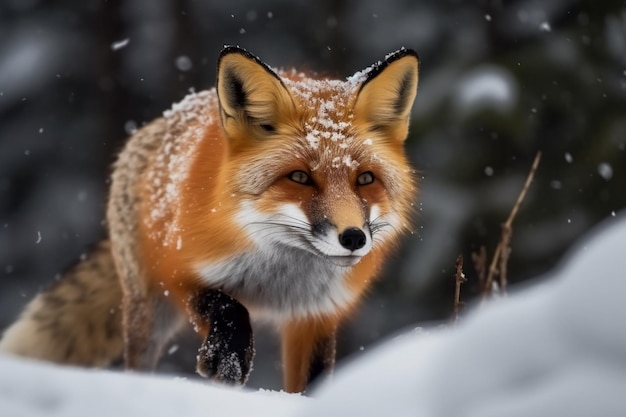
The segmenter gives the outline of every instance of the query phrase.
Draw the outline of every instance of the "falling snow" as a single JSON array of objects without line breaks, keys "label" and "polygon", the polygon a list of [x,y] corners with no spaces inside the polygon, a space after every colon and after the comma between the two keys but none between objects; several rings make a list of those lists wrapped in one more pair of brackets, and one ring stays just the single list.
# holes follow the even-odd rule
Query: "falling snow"
[{"label": "falling snow", "polygon": [[175,65],[178,70],[185,72],[191,70],[193,66],[191,59],[187,56],[186,55],[182,55],[178,57],[177,57],[175,61]]},{"label": "falling snow", "polygon": [[573,158],[571,154],[568,152],[567,151],[564,155],[564,157],[566,161],[566,162],[571,163],[573,162]]},{"label": "falling snow", "polygon": [[603,162],[598,165],[597,169],[598,173],[604,180],[609,181],[613,176],[613,170],[612,166],[608,163],[607,162]]},{"label": "falling snow", "polygon": [[551,27],[549,23],[544,21],[544,22],[541,23],[539,27],[541,31],[545,32],[549,32],[551,31]]},{"label": "falling snow", "polygon": [[129,45],[130,39],[128,38],[127,38],[111,43],[111,50],[116,51],[117,51],[124,48]]}]

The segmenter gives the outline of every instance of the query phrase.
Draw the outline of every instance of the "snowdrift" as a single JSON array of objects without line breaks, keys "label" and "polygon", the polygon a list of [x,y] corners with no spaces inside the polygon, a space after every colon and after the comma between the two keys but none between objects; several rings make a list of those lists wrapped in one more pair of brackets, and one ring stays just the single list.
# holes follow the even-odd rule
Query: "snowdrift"
[{"label": "snowdrift", "polygon": [[626,213],[618,217],[609,220],[577,246],[552,276],[510,297],[495,301],[470,313],[458,326],[421,333],[410,332],[387,342],[340,368],[333,379],[311,394],[311,398],[279,392],[260,391],[256,392],[162,376],[69,368],[0,356],[0,417],[66,416],[218,416],[437,416],[521,417],[545,415],[558,416],[626,416],[626,334],[623,323],[626,318],[626,275],[622,257],[626,255]]}]

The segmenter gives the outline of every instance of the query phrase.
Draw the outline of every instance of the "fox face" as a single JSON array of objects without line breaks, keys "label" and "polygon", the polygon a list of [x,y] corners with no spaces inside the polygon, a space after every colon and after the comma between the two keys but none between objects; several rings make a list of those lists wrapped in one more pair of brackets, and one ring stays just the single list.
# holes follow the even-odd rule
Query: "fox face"
[{"label": "fox face", "polygon": [[416,93],[418,78],[418,61],[414,51],[402,50],[388,56],[386,60],[353,75],[345,81],[310,78],[301,73],[274,71],[254,57],[237,49],[224,51],[218,64],[218,92],[223,129],[231,144],[228,169],[230,185],[228,189],[241,197],[237,220],[248,239],[261,246],[271,245],[298,249],[338,267],[352,267],[376,248],[384,249],[400,233],[406,229],[415,192],[412,171],[405,158],[402,146],[408,131],[409,114]]}]

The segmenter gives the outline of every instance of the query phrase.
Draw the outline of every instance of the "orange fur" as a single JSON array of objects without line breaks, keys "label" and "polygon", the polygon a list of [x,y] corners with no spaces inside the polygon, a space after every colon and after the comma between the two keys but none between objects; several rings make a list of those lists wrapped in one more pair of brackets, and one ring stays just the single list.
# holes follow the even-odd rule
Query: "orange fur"
[{"label": "orange fur", "polygon": [[[204,339],[198,366],[204,376],[217,372],[216,379],[244,383],[251,364],[252,338],[238,339],[237,363],[227,363],[229,353],[215,349],[215,337],[236,338],[210,315],[233,314],[238,326],[247,332],[247,315],[270,319],[282,328],[286,390],[301,391],[309,380],[332,367],[335,329],[351,311],[380,270],[389,250],[408,226],[416,187],[403,147],[418,80],[418,60],[414,51],[400,50],[379,63],[343,81],[311,78],[303,73],[273,70],[240,48],[227,48],[219,58],[217,89],[192,95],[132,137],[115,167],[108,213],[113,257],[124,294],[123,311],[127,366],[142,367],[154,362],[160,351],[158,345],[179,323],[160,324],[154,317],[171,315],[164,300],[173,300],[190,318]],[[224,303],[223,309],[214,310],[212,302]]]},{"label": "orange fur", "polygon": [[140,129],[130,139],[114,166],[107,212],[110,240],[33,302],[0,342],[0,351],[66,363],[103,366],[123,355],[127,369],[149,369],[155,366],[167,341],[189,320],[204,340],[198,351],[197,372],[220,382],[242,384],[248,379],[254,352],[251,318],[268,319],[279,328],[282,339],[285,390],[302,392],[312,380],[333,369],[336,328],[349,316],[379,272],[390,250],[397,244],[399,235],[408,230],[416,187],[403,147],[418,80],[418,57],[413,51],[401,49],[344,81],[314,77],[294,71],[275,71],[241,48],[228,47],[219,55],[217,89],[191,94],[158,119]]},{"label": "orange fur", "polygon": [[306,73],[273,70],[239,47],[227,47],[219,57],[217,88],[192,94],[132,136],[114,166],[107,212],[110,241],[102,243],[91,258],[78,265],[52,288],[36,298],[0,342],[0,351],[60,362],[99,366],[111,363],[123,353],[127,369],[149,369],[155,366],[167,341],[189,320],[204,340],[198,351],[197,372],[221,382],[243,384],[248,378],[254,352],[250,318],[268,319],[279,328],[282,339],[285,390],[292,392],[305,390],[307,384],[333,367],[336,328],[348,317],[378,274],[390,250],[409,227],[416,186],[403,147],[418,80],[418,59],[414,51],[403,49],[343,81],[312,77]]},{"label": "orange fur", "polygon": [[[309,318],[305,319],[294,320],[285,325],[282,330],[282,340],[283,362],[284,374],[283,378],[285,391],[290,392],[301,392],[306,388],[307,374],[309,370],[310,361],[317,343],[319,339],[331,335],[336,331],[338,320],[337,318]],[[334,345],[331,346],[333,357],[331,360],[334,360]]]},{"label": "orange fur", "polygon": [[[316,343],[328,339],[377,275],[390,249],[408,226],[416,187],[403,148],[418,77],[417,55],[403,49],[377,65],[344,81],[313,79],[301,73],[272,70],[244,51],[233,47],[222,54],[218,66],[217,89],[191,96],[165,116],[165,131],[151,146],[141,171],[123,162],[131,157],[123,153],[117,168],[122,181],[114,179],[109,216],[110,225],[133,224],[127,233],[122,226],[112,228],[113,253],[126,299],[126,323],[133,305],[148,300],[146,309],[160,303],[148,301],[164,293],[190,315],[200,333],[207,339],[213,329],[209,320],[191,312],[190,299],[207,289],[220,290],[243,305],[254,316],[269,317],[282,328],[286,390],[301,391],[311,376],[309,367],[332,362],[316,356],[330,353],[329,340],[318,350]],[[131,193],[140,196],[131,222],[121,201]],[[127,350],[127,355],[135,355],[147,341],[137,340],[135,350]],[[313,271],[319,270],[321,283],[317,285],[315,276],[300,277]],[[132,346],[133,332],[127,324],[126,334]],[[309,269],[300,269],[297,264],[310,262]],[[127,358],[127,363],[145,363]],[[284,272],[289,276],[270,276]]]}]

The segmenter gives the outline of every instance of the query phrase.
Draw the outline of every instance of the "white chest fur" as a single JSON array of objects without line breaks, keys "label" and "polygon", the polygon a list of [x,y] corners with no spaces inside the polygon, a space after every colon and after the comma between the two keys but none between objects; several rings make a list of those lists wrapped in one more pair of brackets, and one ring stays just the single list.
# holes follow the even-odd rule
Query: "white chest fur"
[{"label": "white chest fur", "polygon": [[268,316],[274,320],[281,321],[286,318],[331,314],[348,305],[353,300],[354,296],[344,283],[344,276],[350,269],[334,265],[326,260],[305,250],[273,243],[260,248],[254,251],[246,252],[216,263],[207,263],[198,267],[197,272],[209,286],[221,289],[245,305],[253,315]]}]

